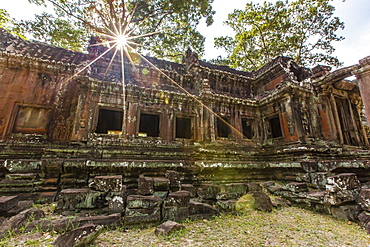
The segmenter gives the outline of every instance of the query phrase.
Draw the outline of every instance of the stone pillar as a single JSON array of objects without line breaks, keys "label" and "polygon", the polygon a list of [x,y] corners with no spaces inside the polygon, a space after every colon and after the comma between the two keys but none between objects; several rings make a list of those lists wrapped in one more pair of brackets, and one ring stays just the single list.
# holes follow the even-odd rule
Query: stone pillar
[{"label": "stone pillar", "polygon": [[354,72],[359,82],[358,84],[359,86],[362,99],[364,105],[365,113],[367,120],[370,124],[370,56],[368,56],[359,61],[360,65],[360,69]]}]

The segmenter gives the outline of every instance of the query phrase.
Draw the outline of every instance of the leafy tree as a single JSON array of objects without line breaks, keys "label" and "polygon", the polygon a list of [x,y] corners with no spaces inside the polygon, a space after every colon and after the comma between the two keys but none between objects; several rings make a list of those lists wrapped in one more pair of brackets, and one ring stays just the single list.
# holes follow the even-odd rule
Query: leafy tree
[{"label": "leafy tree", "polygon": [[57,45],[72,49],[76,49],[82,47],[90,35],[103,36],[117,30],[117,27],[126,28],[127,23],[132,23],[129,28],[134,28],[131,35],[137,35],[152,34],[145,38],[141,37],[134,41],[143,45],[138,48],[158,57],[171,57],[175,59],[180,59],[177,55],[183,53],[187,47],[191,47],[200,54],[204,53],[204,37],[195,29],[201,19],[205,18],[208,25],[212,24],[214,12],[211,5],[213,0],[94,0],[28,0],[31,2],[40,5],[51,3],[54,8],[55,14],[45,13],[38,15],[34,21],[23,21],[21,25],[27,31],[33,33],[35,38]]},{"label": "leafy tree", "polygon": [[2,28],[13,34],[22,37],[20,38],[25,38],[22,34],[23,32],[19,26],[18,26],[16,21],[13,18],[12,20],[10,16],[8,13],[5,9],[0,9],[0,28]]},{"label": "leafy tree", "polygon": [[312,65],[319,62],[324,62],[329,65],[339,66],[341,64],[336,57],[331,56],[335,49],[331,44],[334,41],[339,41],[345,38],[336,35],[336,30],[344,28],[344,23],[340,21],[338,17],[333,17],[334,7],[329,4],[329,0],[296,0],[294,1],[278,1],[274,3],[265,1],[263,4],[246,3],[245,10],[236,10],[228,16],[228,20],[225,23],[231,27],[235,33],[235,37],[223,36],[215,39],[215,46],[224,48],[228,54],[227,59],[222,59],[222,64],[226,61],[232,67],[246,69],[257,69],[265,64],[275,57],[281,55],[292,57],[297,63],[303,66]]}]

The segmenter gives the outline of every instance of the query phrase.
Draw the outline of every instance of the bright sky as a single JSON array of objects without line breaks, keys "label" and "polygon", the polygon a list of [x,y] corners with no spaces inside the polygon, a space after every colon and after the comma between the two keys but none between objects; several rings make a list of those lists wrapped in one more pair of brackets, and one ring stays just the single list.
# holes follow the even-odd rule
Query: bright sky
[{"label": "bright sky", "polygon": [[[339,42],[333,44],[336,49],[335,55],[344,63],[344,66],[349,66],[358,63],[358,60],[370,55],[370,0],[333,0],[333,4],[336,8],[335,15],[345,22],[346,29],[337,33],[347,38],[343,41]],[[244,4],[252,0],[214,0],[213,7],[216,12],[214,25],[208,27],[203,23],[200,24],[199,30],[206,38],[206,53],[204,58],[208,59],[215,58],[220,55],[224,55],[223,50],[214,48],[213,43],[214,38],[225,35],[232,35],[231,30],[222,23],[227,19],[228,13],[232,13],[234,9],[244,9]],[[13,18],[20,19],[33,19],[35,13],[41,13],[44,8],[29,4],[27,0],[0,0],[0,8],[7,10]],[[252,2],[263,2],[263,0],[255,0]]]}]

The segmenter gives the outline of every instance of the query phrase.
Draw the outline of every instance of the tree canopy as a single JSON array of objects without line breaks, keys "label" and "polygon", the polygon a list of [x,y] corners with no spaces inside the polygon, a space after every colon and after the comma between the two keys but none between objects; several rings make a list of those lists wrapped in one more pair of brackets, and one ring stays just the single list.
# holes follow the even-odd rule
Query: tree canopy
[{"label": "tree canopy", "polygon": [[332,45],[332,41],[339,41],[345,39],[337,35],[336,30],[344,28],[344,23],[337,17],[333,16],[335,8],[329,4],[329,0],[296,0],[294,1],[287,1],[265,2],[262,4],[247,3],[244,10],[236,10],[228,16],[228,20],[225,23],[233,29],[236,37],[222,36],[215,39],[215,46],[219,48],[224,48],[229,55],[225,58],[219,58],[213,61],[236,68],[243,69],[258,69],[275,57],[281,55],[292,57],[299,65],[305,66],[312,65],[319,62],[323,62],[329,65],[338,66],[342,63],[335,57],[331,54],[336,50]]},{"label": "tree canopy", "polygon": [[58,46],[74,50],[80,50],[85,46],[91,35],[98,36],[103,33],[114,31],[119,25],[124,27],[130,22],[132,26],[132,34],[138,36],[146,34],[153,34],[146,37],[138,38],[135,42],[140,43],[139,49],[160,58],[171,58],[175,61],[181,59],[178,55],[183,53],[189,46],[200,54],[204,54],[204,38],[196,29],[201,19],[205,18],[208,25],[212,24],[214,12],[211,5],[213,0],[99,0],[28,0],[31,2],[39,5],[52,4],[55,13],[43,13],[36,16],[35,20],[18,22],[17,25],[22,28],[24,32],[31,33],[34,38]]}]

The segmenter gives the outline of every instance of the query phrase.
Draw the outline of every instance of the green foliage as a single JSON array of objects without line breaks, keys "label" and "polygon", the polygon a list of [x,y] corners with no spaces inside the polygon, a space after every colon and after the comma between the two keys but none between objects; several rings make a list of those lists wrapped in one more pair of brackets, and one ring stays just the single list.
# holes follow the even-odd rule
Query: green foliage
[{"label": "green foliage", "polygon": [[110,34],[117,31],[118,26],[125,28],[127,23],[131,22],[133,27],[135,25],[132,35],[141,35],[150,33],[154,33],[147,37],[134,40],[144,46],[137,48],[141,50],[161,58],[166,57],[174,60],[178,60],[177,56],[185,51],[189,46],[201,55],[204,51],[204,37],[195,29],[201,19],[205,18],[208,25],[212,24],[214,12],[211,6],[211,0],[132,0],[28,0],[32,3],[43,5],[50,2],[54,8],[55,14],[46,13],[36,16],[35,21],[22,21],[22,27],[32,34],[37,39],[56,45],[75,50],[84,46],[90,35],[105,37],[100,34]]},{"label": "green foliage", "polygon": [[244,10],[236,10],[228,16],[228,20],[225,23],[233,29],[236,37],[222,36],[215,39],[215,46],[224,48],[228,54],[227,59],[215,59],[222,60],[223,64],[227,63],[232,67],[246,69],[258,69],[275,57],[281,55],[292,57],[297,63],[304,66],[311,65],[320,62],[324,62],[329,65],[339,66],[341,64],[336,57],[331,56],[335,49],[331,44],[332,41],[339,41],[345,39],[342,37],[338,37],[335,32],[339,29],[344,29],[344,23],[340,21],[338,17],[333,17],[334,7],[329,4],[329,0],[297,0],[293,1],[278,1],[274,3],[266,1],[262,4],[247,3]]},{"label": "green foliage", "polygon": [[2,28],[13,34],[22,37],[20,38],[25,38],[23,35],[24,31],[19,27],[17,22],[16,21],[16,20],[10,18],[10,16],[6,10],[4,9],[0,9],[0,28]]},{"label": "green foliage", "polygon": [[71,22],[58,18],[56,18],[52,15],[45,12],[39,15],[35,15],[35,20],[31,21],[27,20],[19,22],[19,26],[26,32],[31,33],[34,39],[40,40],[45,42],[49,44],[72,50],[81,50],[82,47],[88,45],[84,41],[88,39],[88,33],[84,29],[80,22]]}]

